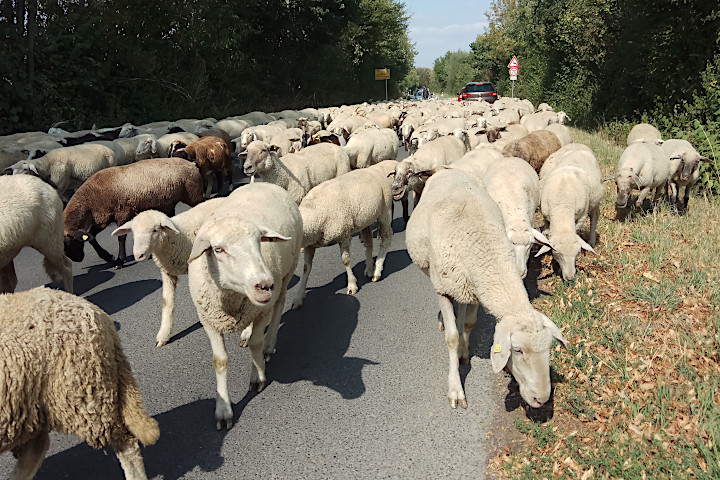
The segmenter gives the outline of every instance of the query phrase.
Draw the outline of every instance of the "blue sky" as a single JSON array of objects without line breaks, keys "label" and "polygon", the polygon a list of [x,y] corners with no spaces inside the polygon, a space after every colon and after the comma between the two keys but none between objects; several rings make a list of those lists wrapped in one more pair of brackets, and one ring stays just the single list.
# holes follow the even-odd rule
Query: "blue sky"
[{"label": "blue sky", "polygon": [[487,26],[487,19],[484,13],[490,10],[491,0],[405,0],[406,10],[411,17],[409,23],[410,39],[418,53],[415,58],[415,67],[433,67],[435,59],[442,56],[448,51],[464,50],[469,51],[470,45]]}]

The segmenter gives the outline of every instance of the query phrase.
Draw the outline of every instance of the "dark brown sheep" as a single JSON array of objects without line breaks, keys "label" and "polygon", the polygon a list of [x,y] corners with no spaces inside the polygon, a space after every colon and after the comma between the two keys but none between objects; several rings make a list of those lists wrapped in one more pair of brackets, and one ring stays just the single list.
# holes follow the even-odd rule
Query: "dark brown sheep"
[{"label": "dark brown sheep", "polygon": [[[202,190],[202,179],[197,166],[175,157],[143,160],[129,165],[106,168],[93,175],[77,190],[68,203],[63,213],[65,252],[66,256],[77,263],[84,259],[84,242],[88,241],[103,260],[113,262],[113,257],[97,243],[95,236],[113,222],[119,225],[125,224],[142,211],[154,209],[173,217],[176,204],[182,202],[192,207],[203,201]],[[114,262],[116,267],[121,267],[125,260],[125,235],[118,237],[119,248],[118,257]]]},{"label": "dark brown sheep", "polygon": [[232,159],[229,147],[221,138],[213,136],[206,136],[190,143],[185,147],[175,151],[174,155],[196,163],[202,177],[205,190],[205,198],[209,197],[212,190],[212,182],[210,178],[211,173],[215,173],[218,192],[220,191],[222,184],[222,172],[227,176],[229,184],[229,191],[232,191],[233,185],[233,181],[232,177],[233,167]]},{"label": "dark brown sheep", "polygon": [[504,156],[521,158],[528,162],[535,170],[538,174],[546,159],[553,153],[561,148],[561,143],[555,134],[549,131],[543,130],[538,130],[527,135],[506,145],[502,152]]}]

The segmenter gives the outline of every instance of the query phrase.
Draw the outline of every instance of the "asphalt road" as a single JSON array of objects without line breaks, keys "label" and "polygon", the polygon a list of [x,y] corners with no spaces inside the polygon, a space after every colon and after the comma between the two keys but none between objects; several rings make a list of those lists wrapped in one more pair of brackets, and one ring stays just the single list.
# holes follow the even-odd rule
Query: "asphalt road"
[{"label": "asphalt road", "polygon": [[[235,425],[230,430],[216,431],[214,418],[215,384],[211,350],[189,294],[187,277],[181,277],[177,289],[174,336],[168,346],[154,348],[162,303],[160,273],[153,261],[131,262],[118,271],[107,265],[87,245],[85,262],[73,265],[75,292],[111,313],[142,391],[147,412],[159,422],[161,435],[157,444],[142,449],[148,478],[378,479],[387,478],[438,479],[484,479],[487,454],[494,435],[489,425],[505,407],[507,378],[493,373],[488,359],[494,321],[482,317],[471,338],[471,366],[462,371],[469,407],[452,411],[447,400],[447,346],[437,326],[438,302],[429,280],[411,261],[405,248],[404,222],[396,202],[393,242],[381,280],[375,284],[363,278],[364,252],[358,238],[353,238],[351,254],[360,289],[356,295],[346,295],[346,277],[337,246],[318,249],[309,282],[309,291],[301,310],[287,310],[296,294],[298,277],[290,285],[276,352],[267,369],[269,384],[259,395],[247,394],[251,365],[249,351],[238,346],[239,334],[226,337],[229,353],[228,386],[235,414]],[[105,455],[72,436],[52,433],[50,449],[36,479],[122,479],[122,472],[111,448]],[[15,260],[20,292],[48,282],[39,253],[25,248]],[[118,253],[111,227],[99,235],[99,242],[113,254]],[[11,453],[0,454],[0,477],[8,477],[15,463]],[[302,272],[302,256],[296,274]]]}]

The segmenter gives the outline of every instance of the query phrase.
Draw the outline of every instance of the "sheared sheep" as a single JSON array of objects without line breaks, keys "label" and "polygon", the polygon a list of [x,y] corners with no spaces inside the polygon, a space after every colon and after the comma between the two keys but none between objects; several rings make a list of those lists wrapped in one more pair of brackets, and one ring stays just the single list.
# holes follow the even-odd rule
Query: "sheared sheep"
[{"label": "sheared sheep", "polygon": [[386,128],[380,129],[368,129],[356,132],[350,138],[346,145],[345,150],[349,157],[351,168],[356,169],[365,168],[369,166],[380,162],[384,160],[396,160],[398,151],[398,141],[396,133],[393,130]]},{"label": "sheared sheep", "polygon": [[538,130],[530,133],[526,136],[511,142],[505,146],[502,152],[506,157],[519,157],[525,160],[539,173],[543,163],[550,155],[560,149],[561,145],[557,136],[552,132],[545,130]]},{"label": "sheared sheep", "polygon": [[552,123],[543,129],[552,132],[556,135],[562,147],[572,143],[573,141],[571,133],[568,127],[558,123]]},{"label": "sheared sheep", "polygon": [[[365,247],[366,253],[365,275],[375,283],[381,277],[386,255],[390,247],[393,233],[392,226],[392,211],[393,205],[388,174],[394,172],[397,162],[393,160],[386,160],[364,168],[358,169],[322,183],[309,191],[299,206],[303,221],[304,268],[297,295],[292,307],[297,309],[302,305],[316,249],[338,242],[340,247],[342,260],[348,276],[347,294],[354,294],[358,292],[357,280],[353,273],[349,250],[352,236],[355,232],[360,232],[360,239]],[[373,244],[372,231],[374,222],[378,224],[380,247],[376,263],[373,260]]]},{"label": "sheared sheep", "polygon": [[[559,264],[564,280],[571,281],[575,278],[575,262],[582,249],[593,253],[596,242],[596,228],[600,213],[600,208],[605,191],[599,166],[597,160],[591,151],[576,149],[570,151],[542,173],[540,205],[545,222],[543,232],[549,241],[549,245],[543,245],[535,256],[539,256],[551,250],[554,258]],[[589,238],[587,242],[581,238],[577,232],[583,225],[589,216],[590,222]]]},{"label": "sheared sheep", "polygon": [[125,224],[141,211],[153,209],[162,211],[169,216],[173,215],[176,203],[183,202],[190,206],[195,206],[203,200],[202,191],[202,180],[199,170],[193,164],[178,158],[143,160],[129,165],[109,168],[98,172],[77,190],[63,212],[65,253],[72,261],[79,262],[84,259],[84,242],[88,241],[103,260],[121,268],[126,258],[125,245],[126,235],[118,236],[119,252],[116,260],[98,244],[95,236],[114,221],[118,225]]},{"label": "sheared sheep", "polygon": [[247,157],[244,164],[244,173],[249,176],[257,174],[261,176],[265,182],[273,183],[287,190],[298,205],[311,188],[325,181],[350,171],[350,160],[343,148],[333,144],[323,143],[306,147],[297,153],[285,155],[281,159],[278,155],[278,148],[261,141],[254,141],[249,144],[245,153]]},{"label": "sheared sheep", "polygon": [[634,141],[623,152],[619,161],[618,172],[614,177],[617,189],[616,208],[626,208],[631,192],[636,187],[639,191],[635,207],[641,207],[645,199],[652,189],[655,189],[653,204],[657,201],[671,176],[669,155],[658,145],[641,141]]},{"label": "sheared sheep", "polygon": [[92,303],[71,294],[44,288],[36,288],[25,292],[0,295],[0,426],[0,452],[12,451],[18,460],[11,478],[31,479],[40,467],[50,444],[49,432],[53,430],[76,435],[95,448],[113,447],[127,479],[147,479],[138,441],[146,445],[154,444],[159,436],[158,423],[145,412],[141,395],[111,318]]},{"label": "sheared sheep", "polygon": [[205,197],[209,198],[212,191],[212,180],[211,175],[215,174],[217,190],[220,191],[223,184],[223,174],[228,179],[229,191],[233,190],[233,165],[229,147],[221,138],[213,136],[205,136],[173,152],[175,157],[182,158],[194,162],[197,166],[203,179],[203,183],[205,190]]},{"label": "sheared sheep", "polygon": [[63,251],[63,205],[56,191],[49,185],[40,179],[29,175],[15,175],[11,176],[0,176],[0,293],[13,293],[17,285],[17,278],[14,266],[14,259],[25,245],[34,249],[44,256],[43,264],[46,271],[54,282],[63,280],[65,291],[72,292],[73,286],[72,264]]},{"label": "sheared sheep", "polygon": [[228,358],[223,335],[241,331],[252,324],[252,329],[249,344],[254,367],[250,382],[251,389],[262,390],[266,384],[265,359],[275,351],[276,338],[288,285],[297,265],[303,237],[302,217],[293,198],[283,188],[267,183],[255,183],[243,187],[233,194],[243,202],[239,208],[234,203],[228,217],[222,208],[200,228],[193,244],[188,267],[190,292],[201,322],[210,340],[217,383],[217,397],[215,415],[217,429],[221,428],[224,421],[229,429],[233,422],[233,413],[227,387],[227,366]]},{"label": "sheared sheep", "polygon": [[[500,372],[506,365],[520,385],[520,394],[531,407],[538,408],[549,399],[551,391],[549,362],[552,339],[556,338],[565,346],[565,341],[559,329],[550,319],[533,308],[516,268],[512,245],[507,237],[500,210],[475,176],[456,169],[439,171],[428,180],[422,201],[416,208],[407,226],[406,236],[407,250],[414,263],[429,277],[436,292],[444,322],[445,336],[449,354],[448,398],[452,408],[467,408],[467,402],[458,370],[459,362],[469,363],[468,337],[477,321],[477,311],[480,304],[498,320],[490,356],[494,372]],[[453,301],[459,304],[457,318],[453,311]]]},{"label": "sheared sheep", "polygon": [[683,206],[686,213],[689,199],[690,191],[699,178],[700,174],[700,162],[710,162],[710,158],[700,155],[688,141],[680,139],[671,139],[665,141],[661,147],[669,157],[670,163],[670,176],[668,182],[668,188],[671,203],[677,208],[679,190],[684,186]]}]

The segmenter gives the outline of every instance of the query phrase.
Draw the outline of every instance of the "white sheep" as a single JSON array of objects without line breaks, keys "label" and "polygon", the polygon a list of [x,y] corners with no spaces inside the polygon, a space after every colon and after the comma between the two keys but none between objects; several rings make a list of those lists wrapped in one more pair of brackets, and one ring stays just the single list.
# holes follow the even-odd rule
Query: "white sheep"
[{"label": "white sheep", "polygon": [[176,149],[182,148],[199,139],[196,134],[185,132],[176,132],[178,133],[165,134],[158,138],[152,136],[148,136],[139,143],[136,149],[135,154],[138,160],[150,157],[161,158],[170,158]]},{"label": "white sheep", "polygon": [[398,141],[397,134],[393,130],[386,128],[380,129],[369,129],[358,131],[351,136],[344,149],[349,156],[351,168],[364,168],[384,160],[396,160],[398,151]]},{"label": "white sheep", "polygon": [[109,141],[105,140],[90,142],[87,144],[97,144],[106,146],[113,151],[113,166],[127,165],[136,161],[153,157],[158,157],[157,144],[157,136],[150,134],[141,134],[128,138],[120,138]]},{"label": "white sheep", "polygon": [[350,160],[343,148],[333,144],[325,143],[310,146],[296,153],[285,155],[281,159],[278,155],[278,148],[261,141],[254,141],[249,144],[245,153],[247,157],[244,164],[244,173],[249,176],[260,175],[264,181],[276,184],[287,190],[299,205],[303,197],[315,186],[325,181],[350,171]]},{"label": "white sheep", "polygon": [[[575,276],[575,262],[582,249],[596,254],[594,248],[596,241],[596,228],[600,213],[600,207],[605,193],[600,170],[597,160],[591,151],[577,149],[569,152],[542,173],[540,205],[545,224],[543,232],[549,241],[549,245],[543,245],[535,256],[539,256],[551,250],[554,258],[560,266],[563,278],[567,281],[572,281]],[[584,224],[588,217],[590,220],[589,241],[583,240],[577,232]]]},{"label": "white sheep", "polygon": [[[460,406],[467,409],[467,402],[458,370],[459,362],[469,363],[468,337],[477,321],[477,313],[479,304],[498,321],[490,356],[494,372],[498,372],[507,366],[519,384],[521,395],[531,407],[538,408],[549,399],[551,391],[549,362],[552,339],[556,338],[565,346],[565,341],[559,329],[548,317],[533,309],[522,281],[516,270],[512,245],[506,235],[500,210],[481,185],[477,177],[459,170],[451,169],[438,172],[428,180],[422,202],[416,208],[407,226],[406,236],[407,250],[414,263],[429,277],[436,292],[444,323],[445,335],[449,356],[448,397],[452,409]],[[459,304],[457,318],[453,310],[453,301]]]},{"label": "white sheep", "polygon": [[0,453],[11,450],[17,459],[11,479],[32,479],[40,467],[50,444],[50,430],[76,435],[96,449],[113,446],[127,480],[147,479],[138,441],[150,446],[159,438],[158,423],[146,414],[139,388],[134,378],[111,317],[90,302],[68,293],[44,288],[36,288],[28,291],[0,296],[0,426]]},{"label": "white sheep", "polygon": [[671,203],[677,208],[679,190],[684,187],[683,205],[686,212],[689,199],[690,191],[699,178],[700,174],[700,162],[710,162],[709,157],[701,156],[687,140],[679,139],[671,139],[665,141],[661,147],[669,157],[670,163],[670,176],[668,182],[668,188]]},{"label": "white sheep", "polygon": [[59,148],[49,152],[43,157],[29,161],[21,161],[8,168],[6,172],[10,171],[14,174],[27,173],[32,172],[54,185],[58,193],[63,199],[67,190],[77,188],[91,176],[100,170],[114,165],[114,151],[103,145],[83,144],[70,147]]},{"label": "white sheep", "polygon": [[641,123],[634,126],[631,130],[626,141],[628,146],[637,141],[644,141],[653,143],[662,144],[662,136],[658,129],[652,125],[647,123]]},{"label": "white sheep", "polygon": [[[393,202],[390,190],[390,182],[386,176],[395,170],[396,160],[386,160],[379,163],[347,173],[336,178],[326,181],[310,190],[299,206],[303,221],[304,268],[297,296],[293,303],[293,308],[299,308],[303,302],[316,248],[338,243],[348,278],[347,293],[354,294],[358,292],[357,280],[353,273],[349,247],[353,233],[360,232],[360,239],[366,250],[365,275],[375,283],[381,277],[386,255],[390,247],[393,233],[392,226],[392,214]],[[380,248],[376,262],[373,261],[373,247],[372,228],[376,221],[378,225]]]},{"label": "white sheep", "polygon": [[228,133],[231,138],[236,138],[240,136],[244,130],[251,126],[249,122],[241,120],[227,118],[216,122],[215,127],[222,129]]},{"label": "white sheep", "polygon": [[616,207],[625,208],[629,199],[631,191],[636,187],[639,191],[636,207],[641,207],[645,199],[652,189],[656,189],[652,203],[656,203],[671,176],[669,155],[658,145],[641,141],[634,141],[623,152],[619,161],[618,173],[614,176],[617,188],[617,194]]},{"label": "white sheep", "polygon": [[[503,217],[506,233],[513,246],[516,264],[521,278],[525,278],[527,274],[527,265],[532,245],[537,244],[550,246],[550,241],[540,232],[532,227],[532,220],[540,201],[540,188],[538,176],[534,170],[525,160],[515,157],[509,157],[502,160],[489,163],[481,179],[490,197],[497,203]],[[457,168],[457,162],[451,166]]]},{"label": "white sheep", "polygon": [[271,355],[275,349],[275,343],[288,285],[297,266],[303,235],[302,217],[294,200],[286,191],[276,185],[265,183],[256,183],[245,186],[234,193],[244,204],[239,208],[234,204],[228,217],[221,209],[200,228],[193,244],[188,267],[190,290],[198,315],[211,343],[218,393],[215,412],[216,425],[219,430],[224,421],[229,429],[233,422],[233,413],[227,387],[227,366],[228,358],[223,335],[241,331],[252,324],[252,333],[248,342],[254,367],[250,382],[251,389],[263,390],[266,381],[264,357]]},{"label": "white sheep", "polygon": [[569,128],[559,123],[552,123],[543,129],[553,132],[557,137],[563,147],[573,142],[572,136]]},{"label": "white sheep", "polygon": [[66,291],[72,292],[73,288],[72,261],[64,255],[63,232],[63,205],[55,190],[39,178],[29,175],[15,175],[11,176],[0,176],[0,293],[13,293],[17,285],[17,278],[14,266],[14,259],[24,247],[28,246],[40,252],[44,257],[43,264],[47,273],[55,283],[62,279]]},{"label": "white sheep", "polygon": [[259,126],[250,127],[244,130],[240,136],[238,142],[238,138],[234,138],[233,141],[235,145],[235,152],[239,154],[245,151],[249,144],[254,141],[263,141],[268,143],[269,139],[285,130],[287,128],[282,128],[276,125],[257,125]]},{"label": "white sheep", "polygon": [[284,130],[270,137],[266,142],[267,143],[278,147],[278,155],[282,157],[283,156],[290,153],[295,153],[302,149],[302,140],[303,132],[301,128],[292,127]]}]

